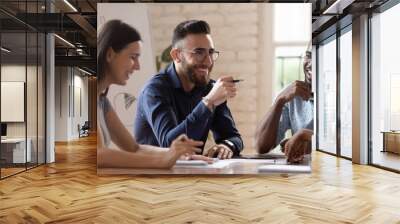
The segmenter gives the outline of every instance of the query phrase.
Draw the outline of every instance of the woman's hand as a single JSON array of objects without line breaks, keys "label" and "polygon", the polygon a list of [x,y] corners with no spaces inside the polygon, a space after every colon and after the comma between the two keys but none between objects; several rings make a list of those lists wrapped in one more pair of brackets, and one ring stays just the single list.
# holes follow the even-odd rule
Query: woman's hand
[{"label": "woman's hand", "polygon": [[210,164],[214,162],[214,159],[203,155],[190,154],[186,154],[184,155],[183,155],[178,159],[183,160],[200,160],[205,161]]},{"label": "woman's hand", "polygon": [[173,141],[168,151],[167,152],[167,156],[166,161],[168,165],[168,167],[172,167],[175,163],[177,159],[184,155],[189,156],[193,156],[196,152],[200,154],[201,150],[199,147],[203,145],[203,141],[196,141],[188,138],[186,135],[182,134]]}]

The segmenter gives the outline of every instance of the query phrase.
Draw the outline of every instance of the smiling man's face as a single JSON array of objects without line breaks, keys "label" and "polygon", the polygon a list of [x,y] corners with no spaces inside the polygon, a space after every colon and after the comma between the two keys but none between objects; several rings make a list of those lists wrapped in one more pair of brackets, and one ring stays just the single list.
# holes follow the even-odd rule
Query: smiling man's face
[{"label": "smiling man's face", "polygon": [[197,86],[203,86],[207,85],[210,79],[210,74],[212,70],[214,63],[211,56],[209,52],[214,50],[214,45],[210,35],[208,34],[188,34],[183,41],[183,46],[180,53],[181,55],[183,72],[189,77],[189,80]]}]

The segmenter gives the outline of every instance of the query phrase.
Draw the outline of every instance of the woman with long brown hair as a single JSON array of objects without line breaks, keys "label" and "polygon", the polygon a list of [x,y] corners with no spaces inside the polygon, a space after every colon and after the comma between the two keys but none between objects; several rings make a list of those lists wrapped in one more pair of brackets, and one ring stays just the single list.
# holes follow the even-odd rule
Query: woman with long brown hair
[{"label": "woman with long brown hair", "polygon": [[[141,53],[142,41],[139,32],[135,29],[127,24],[119,20],[112,20],[104,24],[98,35],[97,44],[98,82],[97,98],[98,102],[98,151],[97,162],[99,167],[120,167],[143,168],[171,168],[180,157],[186,155],[186,158],[199,159],[210,161],[212,160],[206,157],[193,155],[196,152],[202,151],[198,147],[202,146],[202,142],[189,139],[183,134],[173,141],[169,148],[163,148],[147,145],[141,145],[136,142],[134,138],[124,126],[108,100],[107,95],[108,89],[111,84],[121,85],[125,85],[127,81],[135,70],[140,70],[140,65],[139,58]],[[109,147],[112,141],[120,149],[113,149]]]}]

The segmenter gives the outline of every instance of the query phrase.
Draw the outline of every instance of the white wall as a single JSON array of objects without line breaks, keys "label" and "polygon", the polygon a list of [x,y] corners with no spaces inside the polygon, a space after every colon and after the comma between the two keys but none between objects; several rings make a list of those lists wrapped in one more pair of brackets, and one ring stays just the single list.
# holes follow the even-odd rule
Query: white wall
[{"label": "white wall", "polygon": [[[55,91],[55,141],[67,141],[79,138],[78,137],[78,124],[83,125],[88,119],[88,78],[81,75],[84,74],[75,68],[67,67],[56,67],[55,86],[56,86]],[[82,113],[80,115],[77,105],[81,105]],[[78,91],[80,88],[80,100]]]},{"label": "white wall", "polygon": [[[29,74],[33,73],[33,69],[36,74],[36,67],[30,66],[25,67],[25,65],[21,66],[23,65],[13,64],[15,65],[2,65],[1,68],[1,80],[4,81],[13,81],[24,82],[26,83],[25,77],[26,73],[26,68],[28,73]],[[7,122],[7,136],[10,137],[25,137],[25,122]],[[29,93],[28,91],[27,95],[29,98],[36,97],[36,91],[34,95],[34,93]],[[3,108],[0,110],[6,110],[9,108]],[[30,122],[30,116],[28,113],[28,119]],[[31,100],[26,99],[30,102]]]},{"label": "white wall", "polygon": [[[43,109],[44,111],[44,96],[43,81],[44,75],[41,67],[31,66],[27,66],[19,64],[6,64],[1,66],[2,81],[21,82],[26,82],[26,107],[25,102],[21,109],[24,115],[26,111],[26,121],[20,122],[7,122],[7,137],[12,138],[24,138],[25,134],[31,141],[31,148],[33,161],[36,161],[36,153],[39,153],[39,163],[44,163],[44,144],[44,133],[45,135],[44,127],[45,123]],[[1,107],[1,111],[9,113],[13,113],[12,108]],[[21,90],[21,94],[23,94],[25,90]],[[2,95],[2,98],[7,96]],[[27,81],[24,79],[27,78]]]},{"label": "white wall", "polygon": [[55,70],[55,141],[68,141],[68,126],[67,122],[68,118],[68,106],[69,108],[68,99],[69,99],[68,92],[68,87],[69,83],[68,78],[68,67],[56,67]]},{"label": "white wall", "polygon": [[[75,138],[79,136],[78,129],[77,130],[78,123],[81,127],[83,125],[85,121],[88,121],[88,77],[86,76],[82,76],[80,75],[84,73],[80,73],[76,74],[77,70],[75,70],[74,81],[73,86],[74,84],[74,92],[71,94],[75,94],[72,97],[75,101],[71,104],[76,106],[74,106],[75,113],[72,113],[71,135]],[[78,93],[79,89],[80,93]],[[81,112],[79,110],[80,108]]]},{"label": "white wall", "polygon": [[[2,65],[1,68],[1,81],[4,82],[24,82],[26,83],[25,77],[26,71],[25,69],[28,69],[28,72],[32,70],[33,68],[32,66],[28,66],[28,68],[24,66],[16,64],[12,65]],[[25,135],[24,122],[11,122],[13,123],[8,123],[8,136],[11,137],[11,136],[16,137],[24,137]],[[1,108],[2,111],[5,110],[9,110],[9,108]],[[2,98],[4,97],[6,96],[2,96]],[[21,109],[24,110],[24,108]]]}]

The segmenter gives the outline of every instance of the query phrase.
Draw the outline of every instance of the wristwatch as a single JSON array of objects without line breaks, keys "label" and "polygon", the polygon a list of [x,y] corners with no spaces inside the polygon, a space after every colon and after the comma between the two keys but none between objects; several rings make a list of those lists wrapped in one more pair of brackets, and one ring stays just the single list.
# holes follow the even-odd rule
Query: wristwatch
[{"label": "wristwatch", "polygon": [[231,149],[231,150],[235,155],[235,150],[236,148],[234,144],[229,140],[224,140],[220,143],[226,145],[227,147]]}]

